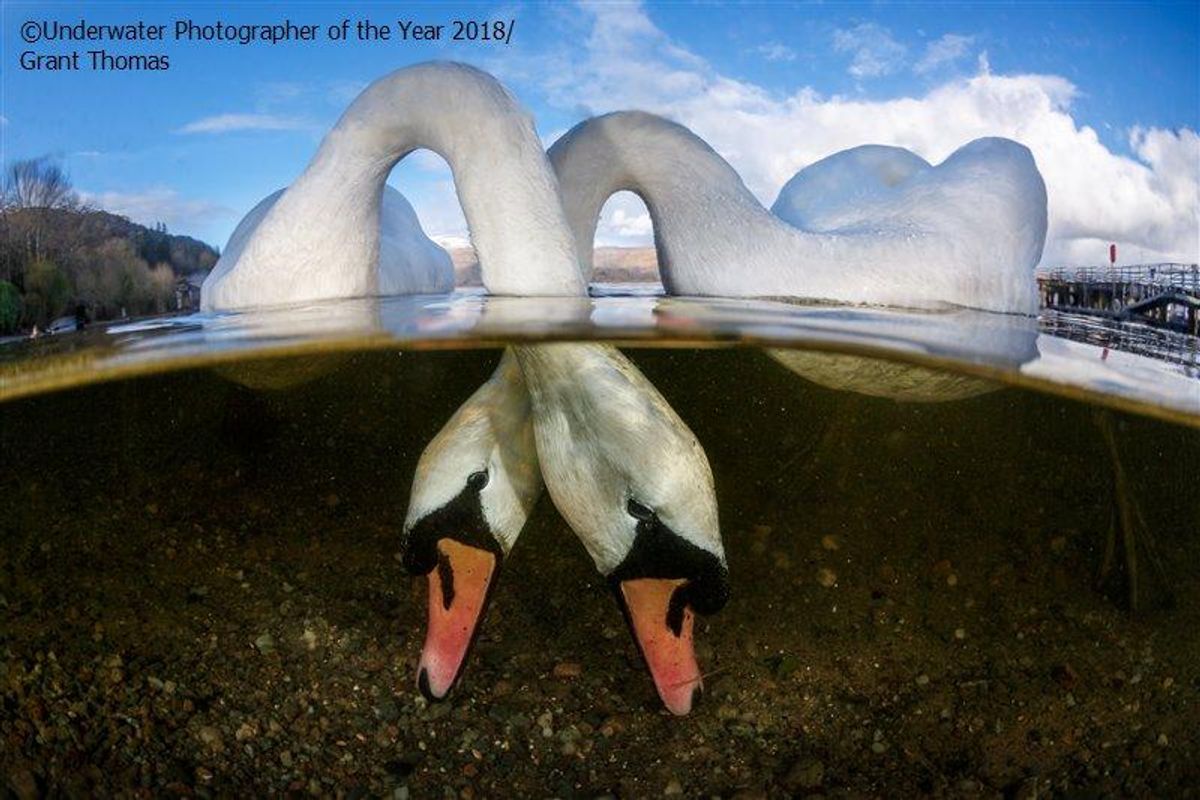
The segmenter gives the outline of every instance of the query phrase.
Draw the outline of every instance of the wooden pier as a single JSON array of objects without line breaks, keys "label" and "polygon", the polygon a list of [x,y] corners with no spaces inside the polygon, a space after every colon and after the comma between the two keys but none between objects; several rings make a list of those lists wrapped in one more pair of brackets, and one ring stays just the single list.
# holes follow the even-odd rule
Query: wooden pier
[{"label": "wooden pier", "polygon": [[1195,264],[1164,263],[1105,267],[1066,268],[1039,270],[1037,276],[1041,303],[1044,308],[1103,316],[1124,321],[1136,321],[1200,337],[1200,268]]}]

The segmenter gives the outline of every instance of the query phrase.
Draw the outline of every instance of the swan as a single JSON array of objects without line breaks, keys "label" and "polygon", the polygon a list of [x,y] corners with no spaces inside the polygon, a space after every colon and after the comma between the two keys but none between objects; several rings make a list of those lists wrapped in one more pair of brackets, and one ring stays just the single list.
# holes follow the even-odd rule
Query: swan
[{"label": "swan", "polygon": [[[415,149],[432,149],[448,162],[478,256],[485,285],[493,294],[580,294],[584,288],[550,167],[529,115],[494,78],[475,68],[456,63],[430,62],[402,68],[374,81],[353,101],[321,143],[306,169],[289,187],[265,199],[243,219],[201,290],[201,309],[213,311],[395,293],[448,291],[454,281],[442,256],[431,250],[411,209],[398,193],[384,188],[393,166]],[[520,224],[513,224],[513,208],[519,213]]]},{"label": "swan", "polygon": [[[626,189],[640,196],[651,214],[662,281],[668,294],[790,297],[935,309],[953,305],[1017,314],[1035,314],[1037,301],[1033,270],[1042,255],[1047,225],[1045,185],[1027,147],[1006,139],[984,137],[962,146],[936,168],[904,148],[868,144],[842,151],[805,167],[787,182],[770,211],[761,206],[728,163],[699,137],[681,125],[645,112],[616,112],[585,121],[563,135],[549,150],[581,261],[590,268],[591,248],[601,207],[611,194]],[[801,351],[771,350],[769,354],[795,373],[827,387],[904,401],[933,402],[972,397],[995,389],[986,381],[868,358]]]},{"label": "swan", "polygon": [[[1008,139],[986,138],[967,143],[934,168],[912,153],[898,160],[895,148],[850,152],[793,178],[771,212],[761,206],[730,165],[690,129],[645,112],[617,112],[586,120],[563,135],[549,150],[581,263],[589,265],[596,226],[603,204],[613,193],[628,189],[641,197],[651,214],[662,282],[668,294],[738,297],[788,297],[934,309],[949,304],[1010,313],[1035,313],[1037,301],[1033,270],[1041,255],[1047,226],[1045,185],[1028,149]],[[874,171],[876,178],[856,196],[845,188],[827,202],[820,189],[840,186],[838,168],[854,179]],[[839,213],[822,212],[823,204]]]}]

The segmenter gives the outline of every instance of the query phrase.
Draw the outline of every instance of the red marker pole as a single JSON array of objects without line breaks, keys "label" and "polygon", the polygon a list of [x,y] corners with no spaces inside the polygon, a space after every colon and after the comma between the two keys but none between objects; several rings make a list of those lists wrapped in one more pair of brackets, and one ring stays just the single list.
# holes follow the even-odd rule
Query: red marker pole
[{"label": "red marker pole", "polygon": [[1116,260],[1117,256],[1117,247],[1115,243],[1111,243],[1109,249],[1109,254],[1110,264],[1115,265]]}]

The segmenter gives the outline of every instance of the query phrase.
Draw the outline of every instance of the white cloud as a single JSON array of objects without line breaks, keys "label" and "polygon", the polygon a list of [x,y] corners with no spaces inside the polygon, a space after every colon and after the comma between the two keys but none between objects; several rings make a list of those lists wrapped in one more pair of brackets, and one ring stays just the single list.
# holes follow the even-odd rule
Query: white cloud
[{"label": "white cloud", "polygon": [[797,56],[796,52],[791,48],[778,42],[772,42],[761,45],[756,48],[756,52],[763,56],[766,60],[776,62],[787,62],[794,61]]},{"label": "white cloud", "polygon": [[862,23],[852,28],[835,30],[833,42],[834,51],[854,54],[848,72],[856,78],[870,78],[879,77],[892,73],[902,65],[907,53],[907,47],[893,39],[888,30],[874,23]]},{"label": "white cloud", "polygon": [[954,63],[966,55],[974,41],[974,37],[958,34],[948,33],[928,44],[922,57],[914,66],[914,71],[920,74],[928,73],[942,66]]},{"label": "white cloud", "polygon": [[[1136,129],[1131,136],[1131,156],[1110,151],[1092,128],[1077,123],[1070,109],[1077,87],[1058,75],[992,75],[982,54],[977,76],[944,83],[918,96],[876,100],[824,97],[807,86],[787,95],[776,95],[755,84],[727,77],[664,35],[637,6],[585,5],[590,34],[583,30],[584,48],[543,56],[553,64],[513,64],[522,77],[536,82],[554,104],[582,116],[635,107],[668,116],[690,127],[730,161],[763,203],[769,206],[786,180],[805,165],[844,148],[872,142],[908,147],[936,164],[964,143],[982,136],[1005,136],[1029,145],[1048,186],[1051,225],[1044,262],[1095,261],[1103,257],[1102,242],[1113,240],[1143,252],[1146,258],[1170,257],[1194,261],[1198,254],[1200,140],[1194,130]],[[608,209],[600,233],[628,224],[628,217],[618,224]]]},{"label": "white cloud", "polygon": [[226,113],[206,117],[190,122],[174,131],[181,134],[195,134],[224,133],[242,131],[305,130],[310,126],[299,118],[262,113]]},{"label": "white cloud", "polygon": [[81,200],[89,206],[127,217],[134,221],[148,226],[161,221],[173,229],[194,229],[207,223],[233,216],[233,211],[225,206],[209,201],[181,197],[175,190],[167,188],[153,188],[138,192],[120,192],[112,191],[96,192],[80,191]]}]

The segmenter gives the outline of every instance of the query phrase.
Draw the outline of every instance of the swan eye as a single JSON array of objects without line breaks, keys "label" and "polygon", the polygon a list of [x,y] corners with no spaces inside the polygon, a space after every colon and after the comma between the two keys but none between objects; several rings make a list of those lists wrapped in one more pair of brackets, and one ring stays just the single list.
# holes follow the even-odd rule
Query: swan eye
[{"label": "swan eye", "polygon": [[467,486],[472,489],[477,491],[481,490],[488,484],[489,475],[486,469],[472,473],[467,480]]},{"label": "swan eye", "polygon": [[627,510],[629,514],[637,519],[644,521],[648,521],[654,519],[655,515],[654,511],[631,497],[627,503]]}]

